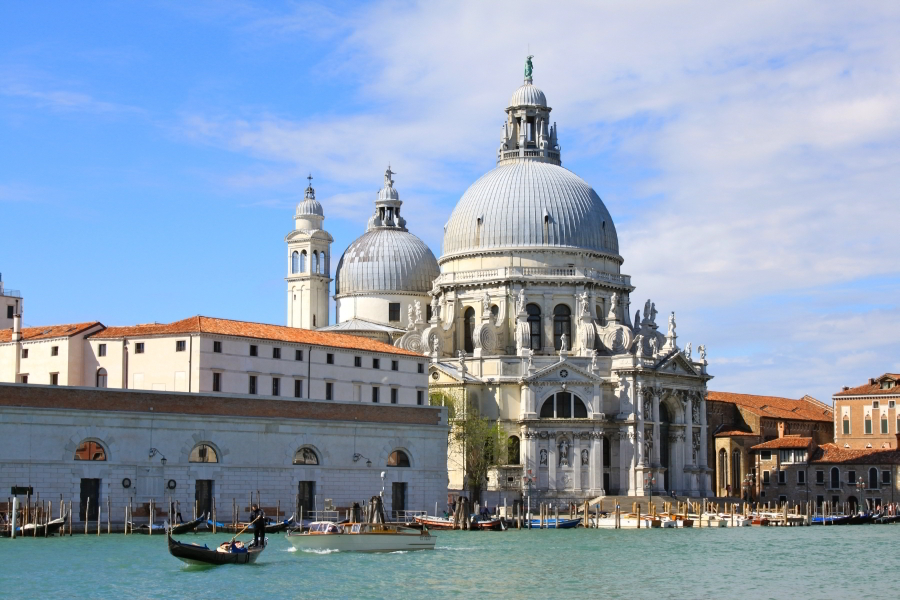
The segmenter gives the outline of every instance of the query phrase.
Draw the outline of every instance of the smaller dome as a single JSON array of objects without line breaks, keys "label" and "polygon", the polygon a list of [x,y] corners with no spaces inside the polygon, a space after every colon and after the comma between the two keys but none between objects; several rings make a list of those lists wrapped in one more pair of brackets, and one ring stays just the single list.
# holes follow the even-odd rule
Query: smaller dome
[{"label": "smaller dome", "polygon": [[305,192],[305,197],[297,206],[295,215],[299,217],[307,215],[312,215],[324,217],[324,213],[322,205],[315,199],[315,193],[313,188],[310,185]]},{"label": "smaller dome", "polygon": [[526,106],[537,106],[546,108],[547,104],[546,97],[543,91],[532,84],[529,79],[525,81],[527,82],[517,89],[511,97],[509,107]]}]

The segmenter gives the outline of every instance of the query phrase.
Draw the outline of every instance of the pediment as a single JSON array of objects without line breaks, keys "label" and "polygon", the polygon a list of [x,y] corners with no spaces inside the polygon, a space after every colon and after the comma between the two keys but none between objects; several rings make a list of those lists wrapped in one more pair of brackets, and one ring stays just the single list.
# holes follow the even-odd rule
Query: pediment
[{"label": "pediment", "polygon": [[564,383],[572,384],[583,383],[595,384],[603,381],[603,379],[595,375],[588,370],[582,368],[568,361],[560,361],[536,371],[534,374],[522,378],[524,382],[533,384],[538,383],[545,382],[557,384]]},{"label": "pediment", "polygon": [[660,373],[697,377],[701,377],[701,373],[696,368],[684,355],[680,350],[674,354],[664,359],[653,368]]},{"label": "pediment", "polygon": [[468,372],[461,374],[456,364],[452,363],[432,363],[429,368],[429,385],[472,383],[482,383],[479,379],[473,376]]}]

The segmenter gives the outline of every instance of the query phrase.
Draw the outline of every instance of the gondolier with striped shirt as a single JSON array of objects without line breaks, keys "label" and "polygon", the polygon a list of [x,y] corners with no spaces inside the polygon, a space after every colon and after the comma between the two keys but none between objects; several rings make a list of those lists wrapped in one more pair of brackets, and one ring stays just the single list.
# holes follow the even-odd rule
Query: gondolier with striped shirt
[{"label": "gondolier with striped shirt", "polygon": [[253,546],[265,546],[265,513],[256,503],[251,506],[252,512],[251,510],[250,518],[254,533],[254,539]]}]

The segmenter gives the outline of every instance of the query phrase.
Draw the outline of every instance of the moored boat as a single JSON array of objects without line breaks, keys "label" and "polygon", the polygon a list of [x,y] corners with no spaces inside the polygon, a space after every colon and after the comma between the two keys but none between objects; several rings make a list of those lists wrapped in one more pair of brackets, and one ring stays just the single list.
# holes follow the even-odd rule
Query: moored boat
[{"label": "moored boat", "polygon": [[227,541],[212,549],[205,545],[179,542],[173,539],[171,534],[167,534],[168,542],[168,549],[171,555],[188,564],[202,565],[243,564],[254,563],[265,548],[265,546],[246,546],[240,541],[235,542]]},{"label": "moored boat", "polygon": [[184,533],[195,532],[198,527],[206,522],[207,518],[205,514],[192,521],[175,525],[170,528],[170,532],[174,535],[178,535]]},{"label": "moored boat", "polygon": [[[52,520],[47,523],[39,524],[30,523],[23,526],[16,526],[16,536],[35,537],[44,537],[56,534],[64,525],[67,519],[67,515],[56,519]],[[10,537],[11,534],[8,528],[0,533],[0,537]]]},{"label": "moored boat", "polygon": [[453,518],[423,515],[425,516],[418,516],[414,517],[414,522],[431,530],[450,530],[454,529],[454,523]]},{"label": "moored boat", "polygon": [[289,532],[285,537],[294,548],[305,551],[323,551],[330,550],[346,552],[393,552],[400,551],[433,550],[436,542],[436,536],[430,534],[426,528],[421,531],[403,526],[384,523],[349,523],[343,525],[328,521],[320,521],[310,524],[308,531],[300,532]]},{"label": "moored boat", "polygon": [[[560,518],[557,522],[557,518],[544,519],[544,528],[551,529],[564,529],[575,528],[583,521],[580,519],[566,519]],[[541,524],[540,519],[531,519],[531,528],[535,529],[540,528]]]}]

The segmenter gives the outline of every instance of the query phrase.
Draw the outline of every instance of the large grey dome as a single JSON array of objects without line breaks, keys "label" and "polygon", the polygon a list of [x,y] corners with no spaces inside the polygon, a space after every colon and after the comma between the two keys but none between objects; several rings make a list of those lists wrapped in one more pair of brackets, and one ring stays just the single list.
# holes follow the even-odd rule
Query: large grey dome
[{"label": "large grey dome", "polygon": [[483,176],[466,191],[455,208],[445,228],[442,259],[460,253],[498,249],[559,247],[590,250],[618,255],[617,234],[609,212],[595,191],[583,180],[569,170],[551,163],[520,159],[498,166]]},{"label": "large grey dome", "polygon": [[343,254],[338,264],[335,281],[335,296],[347,294],[373,292],[410,292],[420,294],[428,293],[439,274],[437,261],[428,246],[413,234],[399,228],[375,228],[368,231],[352,243]]}]

